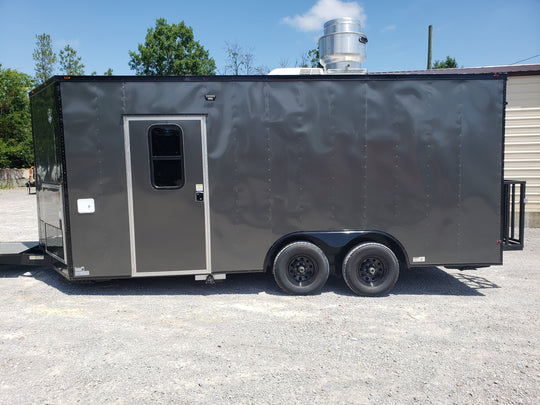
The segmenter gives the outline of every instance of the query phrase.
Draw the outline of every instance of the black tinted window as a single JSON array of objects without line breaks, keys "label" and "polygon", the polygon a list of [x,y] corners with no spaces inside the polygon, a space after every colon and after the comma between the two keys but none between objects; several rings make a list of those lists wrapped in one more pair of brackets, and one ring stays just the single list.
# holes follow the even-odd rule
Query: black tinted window
[{"label": "black tinted window", "polygon": [[151,130],[152,156],[156,157],[161,156],[181,156],[181,131],[179,127],[175,126],[153,126]]},{"label": "black tinted window", "polygon": [[181,128],[176,125],[155,125],[150,128],[149,133],[149,140],[151,176],[152,184],[155,188],[181,188],[184,184],[183,155],[183,136]]},{"label": "black tinted window", "polygon": [[159,187],[182,187],[182,160],[154,160],[153,163],[154,182],[154,186]]}]

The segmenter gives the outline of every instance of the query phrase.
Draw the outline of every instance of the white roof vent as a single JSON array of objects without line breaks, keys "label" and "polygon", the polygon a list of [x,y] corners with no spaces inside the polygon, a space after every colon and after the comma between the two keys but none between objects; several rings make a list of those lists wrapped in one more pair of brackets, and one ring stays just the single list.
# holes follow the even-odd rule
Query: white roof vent
[{"label": "white roof vent", "polygon": [[296,68],[278,68],[274,69],[267,74],[271,75],[319,75],[324,74],[323,69],[317,68],[294,67]]}]

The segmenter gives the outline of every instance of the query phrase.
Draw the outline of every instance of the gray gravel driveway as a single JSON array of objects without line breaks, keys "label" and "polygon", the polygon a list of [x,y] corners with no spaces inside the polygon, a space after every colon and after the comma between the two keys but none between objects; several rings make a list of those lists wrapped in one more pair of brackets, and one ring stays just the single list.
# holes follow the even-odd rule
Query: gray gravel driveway
[{"label": "gray gravel driveway", "polygon": [[[71,284],[51,269],[0,266],[0,404],[153,403],[196,404],[395,404],[418,403],[449,404],[540,404],[539,288],[540,229],[527,229],[526,249],[522,252],[505,252],[505,265],[463,272],[438,268],[423,268],[404,272],[390,295],[373,299],[352,295],[342,280],[332,279],[319,295],[304,297],[282,295],[271,276],[259,274],[229,276],[226,281],[210,287],[189,277],[120,280],[91,284]],[[0,240],[34,239],[37,235],[31,223],[36,198],[22,190],[0,190]]]}]

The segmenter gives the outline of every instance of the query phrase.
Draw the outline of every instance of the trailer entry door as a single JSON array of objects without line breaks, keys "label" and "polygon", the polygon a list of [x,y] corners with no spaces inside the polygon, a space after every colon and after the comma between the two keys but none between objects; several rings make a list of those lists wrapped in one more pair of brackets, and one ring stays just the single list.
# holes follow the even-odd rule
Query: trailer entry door
[{"label": "trailer entry door", "polygon": [[206,165],[206,122],[203,116],[126,116],[124,119],[126,166],[129,205],[132,276],[147,276],[171,274],[204,274],[210,272],[208,217],[208,185]]}]

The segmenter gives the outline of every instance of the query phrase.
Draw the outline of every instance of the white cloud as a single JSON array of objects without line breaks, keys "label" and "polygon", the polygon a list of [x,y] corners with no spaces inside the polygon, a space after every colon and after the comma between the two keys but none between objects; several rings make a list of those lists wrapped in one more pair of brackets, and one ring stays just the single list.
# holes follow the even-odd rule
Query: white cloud
[{"label": "white cloud", "polygon": [[359,20],[363,27],[366,20],[366,16],[362,7],[356,2],[352,2],[336,0],[318,0],[316,4],[309,10],[303,14],[292,17],[288,16],[282,19],[283,22],[300,31],[306,32],[311,31],[317,31],[321,30],[325,22],[332,19],[342,17],[351,17]]},{"label": "white cloud", "polygon": [[396,30],[396,25],[391,25],[384,27],[382,30],[383,34],[385,32]]}]

